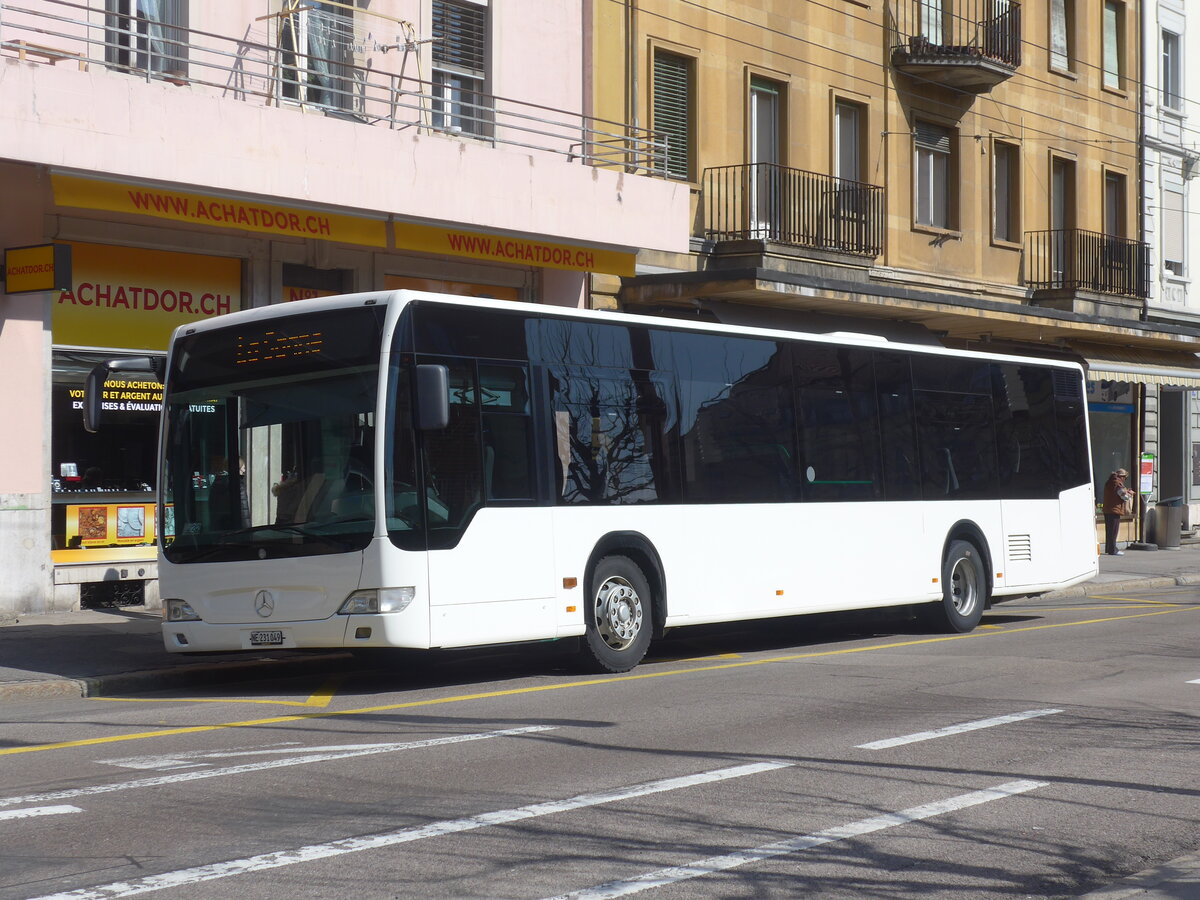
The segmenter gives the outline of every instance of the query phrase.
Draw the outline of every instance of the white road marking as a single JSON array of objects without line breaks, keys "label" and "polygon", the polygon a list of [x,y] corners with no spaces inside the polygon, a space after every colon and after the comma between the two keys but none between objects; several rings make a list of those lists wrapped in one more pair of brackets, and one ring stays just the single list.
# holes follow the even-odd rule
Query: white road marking
[{"label": "white road marking", "polygon": [[773,761],[737,766],[572,797],[407,828],[381,834],[340,840],[200,866],[133,880],[55,894],[36,900],[106,900],[183,886],[361,851],[383,848],[409,842],[525,820],[759,773],[792,766],[791,762]]},{"label": "white road marking", "polygon": [[1193,684],[1200,684],[1200,679],[1196,679],[1198,680],[1193,680],[1186,683]]},{"label": "white road marking", "polygon": [[50,806],[0,811],[0,820],[27,818],[42,816],[74,813],[84,811],[78,807],[67,805]]},{"label": "white road marking", "polygon": [[173,770],[187,768],[197,768],[210,764],[202,760],[215,759],[225,759],[242,756],[277,754],[290,751],[311,752],[347,748],[321,747],[302,748],[300,742],[292,741],[258,746],[253,748],[232,748],[222,751],[207,751],[203,750],[187,751],[163,755],[151,755],[94,761],[97,763],[135,769]]},{"label": "white road marking", "polygon": [[858,821],[810,834],[768,844],[755,848],[707,858],[681,866],[665,868],[629,879],[611,882],[556,897],[552,900],[607,900],[738,867],[753,862],[806,850],[831,843],[857,837],[1011,796],[1045,786],[1046,782],[1020,780],[940,801]]},{"label": "white road marking", "polygon": [[884,749],[903,745],[1011,723],[1064,712],[1060,709],[1033,710],[949,726],[939,729],[857,745],[859,749],[869,749],[873,750]]},{"label": "white road marking", "polygon": [[117,783],[104,784],[14,797],[0,798],[0,807],[65,799],[221,777],[297,765],[452,744],[553,730],[553,726],[525,726],[482,733],[474,733],[406,742],[339,746],[326,753],[327,747],[316,748],[314,752],[300,756],[152,777]]}]

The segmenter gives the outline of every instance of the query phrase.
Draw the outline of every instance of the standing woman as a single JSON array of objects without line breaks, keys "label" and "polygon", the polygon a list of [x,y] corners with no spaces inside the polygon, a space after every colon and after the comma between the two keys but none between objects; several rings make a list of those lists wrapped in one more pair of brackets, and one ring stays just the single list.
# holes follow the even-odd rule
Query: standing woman
[{"label": "standing woman", "polygon": [[1105,551],[1106,555],[1123,555],[1123,551],[1117,550],[1117,536],[1121,519],[1133,494],[1125,487],[1125,480],[1128,476],[1127,470],[1121,468],[1110,474],[1104,486],[1103,507],[1106,540]]}]

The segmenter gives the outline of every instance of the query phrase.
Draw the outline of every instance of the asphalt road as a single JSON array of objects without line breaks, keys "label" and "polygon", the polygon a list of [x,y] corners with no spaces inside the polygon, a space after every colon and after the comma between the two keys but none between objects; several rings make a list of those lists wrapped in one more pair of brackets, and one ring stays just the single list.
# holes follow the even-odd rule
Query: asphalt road
[{"label": "asphalt road", "polygon": [[121,698],[5,703],[0,716],[0,898],[157,895],[178,898],[438,897],[545,898],[558,896],[924,898],[1071,897],[1200,848],[1200,590],[1178,588],[1106,599],[1028,600],[998,606],[970,636],[928,636],[899,616],[822,617],[675,631],[630,675],[605,678],[578,674],[561,644],[426,655],[382,654],[302,680],[206,687]]}]

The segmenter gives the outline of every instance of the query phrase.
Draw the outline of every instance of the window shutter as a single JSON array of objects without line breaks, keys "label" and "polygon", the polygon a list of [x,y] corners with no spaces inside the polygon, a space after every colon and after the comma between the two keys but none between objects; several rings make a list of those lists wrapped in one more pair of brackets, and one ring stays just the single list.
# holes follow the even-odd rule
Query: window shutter
[{"label": "window shutter", "polygon": [[432,29],[434,40],[432,58],[435,66],[455,69],[465,74],[483,76],[486,67],[487,7],[472,3],[449,0],[433,0],[432,11]]},{"label": "window shutter", "polygon": [[672,53],[657,52],[654,59],[653,110],[653,129],[663,133],[667,140],[667,174],[672,178],[689,179],[691,172],[690,121],[691,82],[691,60]]},{"label": "window shutter", "polygon": [[915,141],[917,146],[946,154],[951,153],[951,132],[947,129],[934,124],[918,121],[915,126]]},{"label": "window shutter", "polygon": [[1184,232],[1185,228],[1184,205],[1184,194],[1177,190],[1165,189],[1163,193],[1163,210],[1162,221],[1164,261],[1168,263],[1182,263],[1184,259]]}]

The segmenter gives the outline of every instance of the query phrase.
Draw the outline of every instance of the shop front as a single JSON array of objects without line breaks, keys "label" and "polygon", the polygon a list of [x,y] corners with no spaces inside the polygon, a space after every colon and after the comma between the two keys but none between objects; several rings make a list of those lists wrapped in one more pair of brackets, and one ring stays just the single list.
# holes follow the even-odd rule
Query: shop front
[{"label": "shop front", "polygon": [[1103,527],[1099,506],[1104,483],[1112,472],[1122,468],[1131,473],[1126,484],[1138,497],[1129,515],[1123,518],[1118,542],[1178,546],[1179,533],[1166,534],[1159,526],[1168,518],[1158,512],[1162,506],[1184,508],[1170,519],[1190,528],[1198,518],[1192,512],[1200,501],[1200,482],[1193,456],[1200,460],[1200,452],[1193,451],[1192,395],[1200,385],[1200,369],[1193,353],[1110,348],[1080,348],[1088,365],[1088,403],[1093,459],[1093,478],[1097,501],[1097,534],[1102,539]]},{"label": "shop front", "polygon": [[180,325],[233,311],[242,307],[242,260],[235,258],[72,241],[73,284],[53,301],[51,316],[52,348],[50,461],[52,556],[56,608],[91,607],[157,601],[155,556],[158,541],[172,535],[169,508],[166,521],[159,521],[155,505],[156,465],[161,388],[153,376],[125,373],[108,378],[102,395],[104,426],[94,435],[82,427],[82,401],[85,376],[95,364],[114,357],[165,354],[171,332]]}]

